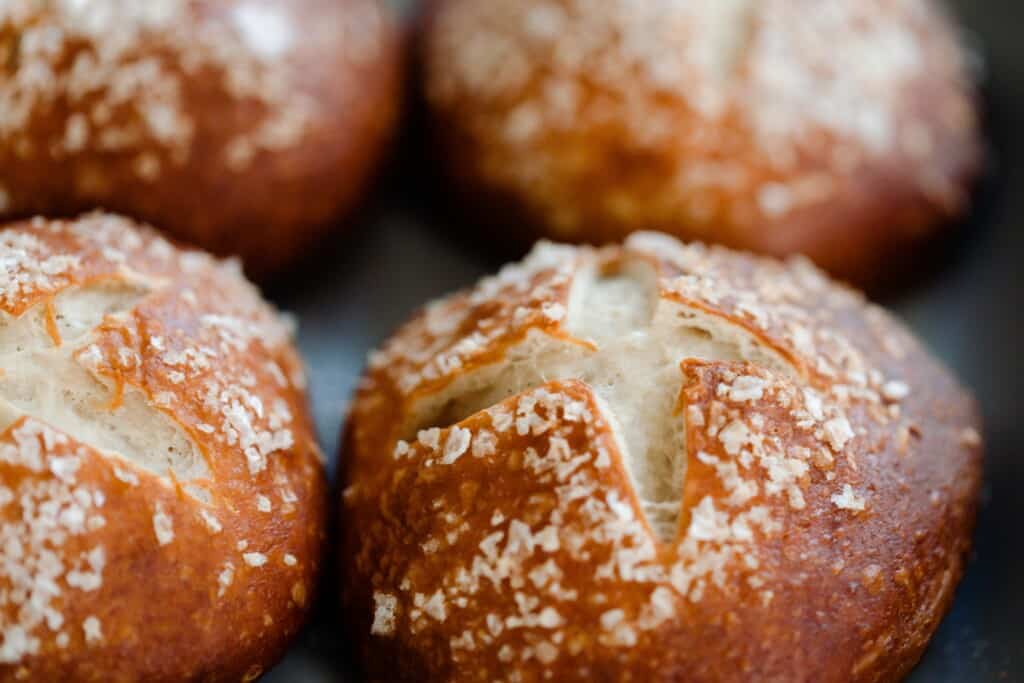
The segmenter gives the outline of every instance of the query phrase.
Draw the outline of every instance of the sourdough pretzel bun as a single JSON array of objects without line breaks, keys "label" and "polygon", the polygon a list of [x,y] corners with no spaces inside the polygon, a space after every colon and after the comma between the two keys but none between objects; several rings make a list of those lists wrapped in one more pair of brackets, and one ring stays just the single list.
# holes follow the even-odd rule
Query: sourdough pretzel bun
[{"label": "sourdough pretzel bun", "polygon": [[197,0],[64,0],[42,3],[31,0],[13,0],[0,4],[0,216],[67,215],[99,206],[146,220],[178,237],[220,254],[243,256],[247,272],[263,276],[282,269],[315,243],[362,196],[396,120],[400,82],[397,28],[380,0],[228,0],[220,3]]},{"label": "sourdough pretzel bun", "polygon": [[540,244],[527,259],[466,291],[430,305],[374,354],[354,402],[347,437],[342,519],[345,604],[371,679],[417,681],[894,681],[912,668],[946,610],[964,565],[980,478],[980,427],[971,398],[898,322],[802,260],[781,263],[714,248],[683,245],[664,234],[636,233],[624,245],[596,249]]},{"label": "sourdough pretzel bun", "polygon": [[541,233],[566,241],[615,242],[636,229],[651,229],[776,255],[803,253],[836,274],[868,283],[893,259],[965,209],[968,185],[980,165],[979,131],[965,57],[945,16],[928,0],[841,0],[824,5],[814,0],[628,0],[617,2],[586,0],[440,0],[430,22],[424,48],[425,87],[442,153],[462,194],[475,197],[492,214],[526,217]]},{"label": "sourdough pretzel bun", "polygon": [[150,229],[110,215],[94,214],[70,222],[37,220],[12,224],[0,233],[0,681],[250,681],[273,663],[304,620],[319,563],[324,530],[325,481],[305,402],[303,369],[290,340],[291,330],[240,275],[238,265],[174,247]]}]

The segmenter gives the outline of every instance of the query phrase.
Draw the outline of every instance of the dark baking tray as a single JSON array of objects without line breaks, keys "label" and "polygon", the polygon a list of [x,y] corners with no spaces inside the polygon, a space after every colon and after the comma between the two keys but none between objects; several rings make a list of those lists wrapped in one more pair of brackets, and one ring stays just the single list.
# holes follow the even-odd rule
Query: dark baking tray
[{"label": "dark baking tray", "polygon": [[[988,174],[980,185],[972,215],[928,256],[926,270],[906,279],[914,284],[875,298],[901,316],[976,393],[986,419],[986,482],[973,556],[953,606],[911,678],[911,683],[1024,681],[1024,460],[1020,456],[1024,440],[1021,384],[1024,368],[1024,191],[1024,135],[1018,133],[1018,122],[1024,122],[1024,4],[1017,0],[960,0],[952,3],[980,54],[988,135],[992,150]],[[417,136],[413,125],[362,216],[348,225],[290,280],[271,286],[267,293],[279,306],[298,315],[300,346],[309,365],[314,412],[333,481],[342,416],[368,352],[425,301],[469,284],[519,254],[488,244],[487,225],[468,225],[437,209],[430,165],[415,152]],[[356,681],[345,653],[350,639],[338,617],[335,571],[328,562],[314,619],[284,660],[264,679],[275,683]]]}]

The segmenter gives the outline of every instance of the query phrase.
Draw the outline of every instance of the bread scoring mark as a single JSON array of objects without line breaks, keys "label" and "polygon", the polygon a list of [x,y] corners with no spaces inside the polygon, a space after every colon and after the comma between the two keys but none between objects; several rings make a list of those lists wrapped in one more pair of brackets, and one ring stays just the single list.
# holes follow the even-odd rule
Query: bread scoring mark
[{"label": "bread scoring mark", "polygon": [[[447,429],[422,429],[413,443],[400,442],[394,450],[393,500],[404,501],[418,494],[445,513],[420,544],[421,560],[411,563],[409,575],[432,574],[431,566],[475,547],[480,551],[459,570],[445,573],[445,585],[431,594],[416,593],[408,615],[412,634],[429,629],[431,620],[443,623],[456,612],[467,630],[451,640],[453,650],[471,651],[479,647],[470,606],[507,583],[516,591],[518,612],[486,625],[496,640],[503,630],[528,629],[554,632],[558,644],[583,624],[567,624],[558,610],[593,595],[580,587],[581,576],[636,583],[651,589],[650,603],[637,613],[614,610],[603,613],[599,642],[608,647],[628,647],[676,613],[676,596],[698,604],[707,592],[739,584],[755,592],[765,607],[775,598],[759,558],[760,542],[783,531],[789,512],[806,509],[805,491],[813,479],[820,485],[832,480],[844,444],[830,443],[825,426],[836,419],[834,406],[823,406],[820,397],[783,376],[740,360],[682,360],[683,394],[691,471],[683,485],[681,529],[675,537],[655,543],[642,518],[643,508],[625,458],[616,457],[622,447],[612,424],[613,415],[590,386],[576,380],[552,381],[492,405]],[[477,485],[455,486],[453,482],[503,481],[515,478],[514,507],[497,490],[483,495]],[[412,526],[423,511],[403,503],[387,511]],[[536,647],[552,647],[551,662],[563,654],[551,641],[514,652],[516,657],[540,656]],[[490,509],[490,529],[469,523]],[[608,560],[593,566],[593,557],[606,557],[602,545],[610,545]],[[578,577],[569,589],[560,581],[565,574]],[[392,609],[388,628],[374,634],[394,635]],[[532,476],[529,484],[513,473],[525,470]]]},{"label": "bread scoring mark", "polygon": [[685,472],[684,414],[680,412],[679,397],[683,380],[679,363],[688,358],[735,361],[757,360],[791,375],[794,371],[738,328],[710,315],[662,298],[657,270],[644,258],[585,261],[573,275],[566,306],[552,301],[541,306],[541,313],[563,326],[570,339],[531,336],[521,345],[508,350],[497,363],[463,376],[430,401],[443,407],[440,413],[427,414],[417,427],[451,425],[508,397],[557,379],[580,379],[596,392],[608,420],[622,441],[618,453],[623,458],[652,529],[663,542],[676,537]]},{"label": "bread scoring mark", "polygon": [[[197,447],[172,418],[161,411],[139,390],[116,385],[91,372],[98,358],[98,349],[90,335],[109,317],[117,317],[132,309],[151,292],[144,284],[111,280],[91,286],[68,288],[15,318],[0,313],[0,348],[8,350],[0,353],[0,399],[8,423],[23,415],[29,415],[104,453],[127,460],[163,479],[171,472],[181,482],[207,477],[210,473]],[[56,345],[46,324],[52,310],[61,345]],[[134,350],[124,347],[120,360],[126,364],[138,363]]]},{"label": "bread scoring mark", "polygon": [[[714,619],[738,600],[751,609],[771,610],[781,591],[793,591],[775,571],[788,561],[773,551],[786,542],[784,531],[825,513],[839,525],[856,525],[878,513],[861,467],[886,444],[869,443],[866,434],[891,434],[903,418],[901,403],[916,391],[908,377],[886,377],[878,358],[912,353],[916,344],[883,314],[800,259],[780,264],[644,232],[631,238],[623,248],[568,248],[545,244],[475,288],[432,304],[370,357],[370,368],[353,408],[353,474],[342,498],[358,524],[352,562],[387,607],[374,634],[416,648],[446,637],[454,664],[488,667],[494,658],[516,673],[549,671],[556,660],[570,666],[575,656],[596,657],[594,648],[631,650],[682,610],[709,609]],[[652,397],[662,405],[661,382],[674,387],[670,404],[641,409],[641,423],[675,422],[677,457],[686,456],[685,475],[654,459],[637,461],[639,438],[621,423],[631,415],[628,400],[609,389],[627,387],[640,407]],[[647,477],[665,490],[671,518],[659,518],[646,489]],[[865,338],[849,336],[846,316],[863,316]],[[666,375],[643,379],[652,366]],[[814,561],[833,561],[827,551]]]},{"label": "bread scoring mark", "polygon": [[[299,556],[300,546],[253,547],[241,558],[234,543],[245,531],[256,532],[269,505],[277,528],[289,534],[289,544],[317,531],[318,521],[308,519],[297,503],[314,490],[318,467],[304,415],[292,416],[302,370],[290,346],[290,328],[242,277],[237,267],[197,252],[178,250],[154,232],[122,218],[96,213],[71,221],[33,220],[11,225],[0,233],[0,546],[0,663],[20,663],[30,675],[51,665],[54,646],[79,657],[83,647],[103,647],[109,629],[123,629],[124,622],[89,620],[90,597],[74,594],[104,590],[103,569],[114,558],[144,558],[154,575],[178,575],[179,570],[202,567],[203,562],[186,556],[193,541],[208,537],[210,550],[239,560],[238,575],[217,563],[214,573],[193,574],[195,587],[205,578],[220,598],[250,587],[253,573],[288,572],[291,591],[274,618],[304,607],[308,552]],[[112,535],[108,526],[130,525],[128,535]],[[103,514],[104,504],[118,508],[116,519]],[[293,457],[282,465],[272,457],[284,451]],[[171,555],[185,562],[168,566]],[[142,634],[146,625],[130,624]]]},{"label": "bread scoring mark", "polygon": [[[562,617],[578,602],[601,606],[609,599],[596,591],[603,581],[625,580],[649,592],[649,602],[637,611],[604,610],[596,637],[605,648],[628,647],[677,613],[679,597],[698,603],[706,590],[722,586],[728,576],[748,579],[760,590],[755,538],[780,532],[779,513],[768,505],[766,497],[784,495],[794,484],[778,473],[769,453],[733,453],[740,460],[757,458],[766,473],[764,490],[747,485],[744,498],[731,503],[722,496],[705,495],[691,503],[684,532],[671,544],[658,546],[642,520],[642,510],[622,461],[614,455],[619,446],[597,395],[579,381],[554,381],[487,408],[447,430],[423,430],[414,444],[399,443],[392,482],[395,501],[420,496],[445,513],[432,528],[399,588],[406,601],[412,596],[407,623],[413,637],[453,618],[463,630],[449,640],[457,663],[478,649],[500,648],[498,656],[525,661],[535,657],[545,665],[567,655],[565,645],[591,631],[591,623]],[[483,614],[475,607],[506,586],[515,591],[515,611]],[[453,482],[503,481],[516,478],[515,494],[481,490],[479,484],[455,486]],[[384,504],[404,524],[415,525],[424,512],[413,506]],[[397,609],[388,609],[375,635],[394,636]],[[752,381],[737,381],[734,394],[741,403],[755,400]],[[442,586],[424,591],[417,577],[436,575],[444,565]],[[462,455],[453,464],[445,458],[454,437]],[[486,511],[491,517],[490,529],[469,523]],[[456,570],[444,558],[473,556]],[[535,633],[524,647],[514,634]],[[477,450],[480,439],[498,444]],[[528,481],[512,473],[530,472]],[[714,382],[699,385],[715,392]],[[699,490],[706,493],[714,488],[706,483]],[[715,424],[710,417],[700,426]],[[770,590],[762,598],[770,603]]]}]

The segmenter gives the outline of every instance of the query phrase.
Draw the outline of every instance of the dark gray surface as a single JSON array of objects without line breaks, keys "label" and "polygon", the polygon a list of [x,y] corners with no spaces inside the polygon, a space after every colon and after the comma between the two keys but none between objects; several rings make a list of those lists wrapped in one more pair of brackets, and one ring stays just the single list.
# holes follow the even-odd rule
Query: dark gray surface
[{"label": "dark gray surface", "polygon": [[[1024,120],[1024,4],[1017,0],[978,1],[958,0],[956,9],[981,46],[987,62],[987,97],[995,166],[979,197],[975,214],[947,246],[932,274],[912,288],[881,300],[907,321],[978,396],[986,422],[986,486],[973,557],[953,607],[910,682],[953,683],[1024,680],[1024,461],[1024,415],[1020,393],[1024,362],[1021,334],[1024,330],[1024,191],[1024,135],[1018,134],[1017,123]],[[300,345],[310,367],[312,398],[321,441],[330,458],[333,476],[342,413],[362,367],[366,353],[425,301],[470,283],[518,254],[482,254],[479,243],[460,238],[424,206],[425,191],[418,175],[429,174],[427,167],[409,157],[384,179],[381,195],[347,236],[336,239],[285,288],[271,289],[270,296],[300,319]],[[266,679],[272,683],[350,681],[343,652],[348,639],[338,621],[329,569],[316,618],[286,658]]]}]

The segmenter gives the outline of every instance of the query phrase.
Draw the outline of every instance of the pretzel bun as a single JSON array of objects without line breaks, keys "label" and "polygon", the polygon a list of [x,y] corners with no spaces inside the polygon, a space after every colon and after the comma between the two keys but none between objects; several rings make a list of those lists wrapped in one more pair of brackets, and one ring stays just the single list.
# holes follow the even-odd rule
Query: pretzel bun
[{"label": "pretzel bun", "polygon": [[658,229],[677,235],[775,255],[803,253],[835,274],[865,282],[966,208],[968,184],[978,171],[981,154],[973,91],[962,50],[945,15],[929,0],[838,0],[825,5],[815,0],[627,0],[615,3],[586,0],[440,0],[435,7],[424,42],[425,88],[441,153],[461,193],[482,205],[489,215],[512,216],[507,232],[522,233],[523,217],[539,233],[563,240],[595,243],[620,240],[633,230]]},{"label": "pretzel bun", "polygon": [[430,305],[372,356],[352,409],[346,440],[342,525],[346,613],[371,679],[417,681],[896,681],[913,666],[950,603],[969,544],[980,477],[979,424],[972,399],[901,325],[853,291],[837,286],[802,258],[783,263],[698,245],[686,246],[660,233],[636,233],[622,247],[578,248],[541,243],[527,259],[463,292]]},{"label": "pretzel bun", "polygon": [[0,681],[250,681],[275,661],[302,623],[311,599],[324,533],[325,481],[303,390],[303,369],[290,340],[291,330],[240,275],[238,265],[174,247],[150,229],[111,215],[94,214],[69,222],[38,219],[9,225],[0,235]]},{"label": "pretzel bun", "polygon": [[11,0],[0,5],[0,216],[71,215],[97,206],[125,213],[218,254],[243,256],[247,272],[263,277],[281,270],[318,241],[362,197],[396,120],[400,84],[398,35],[393,18],[379,0],[227,0],[221,3],[198,0],[64,0],[42,3],[31,0]]}]

